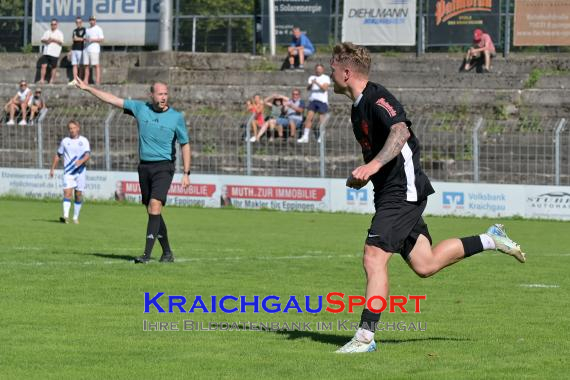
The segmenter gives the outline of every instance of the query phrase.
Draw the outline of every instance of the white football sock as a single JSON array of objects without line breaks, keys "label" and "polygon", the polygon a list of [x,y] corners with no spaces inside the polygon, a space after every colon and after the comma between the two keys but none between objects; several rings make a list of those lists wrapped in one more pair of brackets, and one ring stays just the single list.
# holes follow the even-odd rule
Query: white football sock
[{"label": "white football sock", "polygon": [[356,333],[355,336],[357,340],[363,342],[367,343],[371,342],[374,338],[374,332],[361,328],[359,328]]},{"label": "white football sock", "polygon": [[304,129],[303,138],[308,138],[310,133],[310,129],[306,128]]},{"label": "white football sock", "polygon": [[74,214],[73,218],[74,220],[78,220],[80,212],[82,206],[82,202],[75,202],[74,205]]},{"label": "white football sock", "polygon": [[63,203],[63,216],[64,218],[68,218],[69,216],[71,205],[71,200],[66,198],[64,198]]},{"label": "white football sock", "polygon": [[485,234],[481,234],[480,237],[483,247],[484,250],[492,250],[497,249],[493,240],[489,235]]}]

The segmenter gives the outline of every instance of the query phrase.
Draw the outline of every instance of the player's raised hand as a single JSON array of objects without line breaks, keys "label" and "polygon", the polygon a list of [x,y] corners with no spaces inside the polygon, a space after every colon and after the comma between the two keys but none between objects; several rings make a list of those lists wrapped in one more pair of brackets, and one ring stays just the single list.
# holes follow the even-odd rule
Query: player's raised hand
[{"label": "player's raised hand", "polygon": [[357,190],[365,186],[369,181],[367,180],[361,180],[354,178],[351,174],[346,181],[346,186]]}]

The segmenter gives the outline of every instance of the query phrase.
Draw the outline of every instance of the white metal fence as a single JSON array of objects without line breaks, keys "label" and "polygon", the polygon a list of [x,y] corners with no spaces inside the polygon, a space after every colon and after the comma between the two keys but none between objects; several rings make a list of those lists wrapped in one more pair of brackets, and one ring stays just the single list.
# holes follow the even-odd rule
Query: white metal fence
[{"label": "white metal fence", "polygon": [[[432,179],[440,181],[570,185],[570,132],[565,119],[534,118],[514,121],[459,117],[447,118],[421,115],[413,120],[412,128],[422,144],[422,166]],[[348,115],[331,115],[324,126],[316,125],[309,144],[298,144],[295,138],[269,138],[265,135],[259,142],[249,143],[249,115],[218,114],[214,115],[185,115],[192,144],[192,168],[194,173],[218,174],[344,178],[356,167],[362,164],[361,150],[354,138]],[[98,108],[76,108],[49,110],[32,126],[7,126],[5,122],[0,125],[0,167],[49,168],[60,140],[67,135],[66,123],[71,119],[79,120],[83,133],[91,142],[92,156],[89,166],[96,170],[134,171],[138,162],[138,139],[135,120],[118,109]],[[322,144],[316,141],[320,133]]]}]

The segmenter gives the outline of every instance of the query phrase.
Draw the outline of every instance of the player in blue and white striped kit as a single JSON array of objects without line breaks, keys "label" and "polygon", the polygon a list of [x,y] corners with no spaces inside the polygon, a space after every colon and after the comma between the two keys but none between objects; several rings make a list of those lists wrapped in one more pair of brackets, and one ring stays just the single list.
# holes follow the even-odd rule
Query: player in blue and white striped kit
[{"label": "player in blue and white striped kit", "polygon": [[79,224],[79,215],[82,204],[82,197],[86,182],[86,163],[90,157],[90,145],[88,139],[80,135],[80,126],[77,121],[73,120],[68,122],[69,136],[62,139],[56,154],[54,157],[50,173],[50,177],[52,177],[61,157],[63,157],[64,164],[63,183],[64,192],[63,207],[63,217],[59,218],[62,223],[68,223],[71,204],[71,199],[74,191],[75,198],[73,220],[75,224]]}]

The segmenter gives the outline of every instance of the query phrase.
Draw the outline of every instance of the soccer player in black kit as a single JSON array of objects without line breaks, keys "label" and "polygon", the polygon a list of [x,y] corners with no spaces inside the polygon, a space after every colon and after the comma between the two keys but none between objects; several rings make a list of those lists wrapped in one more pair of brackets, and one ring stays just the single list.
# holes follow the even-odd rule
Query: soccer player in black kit
[{"label": "soccer player in black kit", "polygon": [[[514,257],[521,263],[525,263],[525,255],[518,244],[508,238],[502,225],[495,224],[482,234],[468,237],[447,239],[432,247],[432,242],[427,226],[422,217],[429,195],[435,192],[420,165],[420,145],[412,130],[411,125],[402,106],[386,88],[368,80],[371,58],[369,52],[363,47],[346,42],[335,46],[331,60],[331,78],[334,84],[334,93],[347,95],[353,102],[351,113],[352,127],[356,138],[361,146],[365,164],[353,170],[346,183],[348,187],[358,189],[373,181],[375,212],[364,246],[363,263],[367,280],[366,291],[366,301],[376,295],[388,300],[388,261],[394,253],[399,253],[414,272],[421,277],[429,277],[446,267],[485,250],[498,250]],[[381,315],[365,308],[362,313],[359,329],[348,343],[335,352],[339,353],[375,352],[374,331]],[[383,302],[377,298],[371,301],[371,309],[380,310]]]}]

